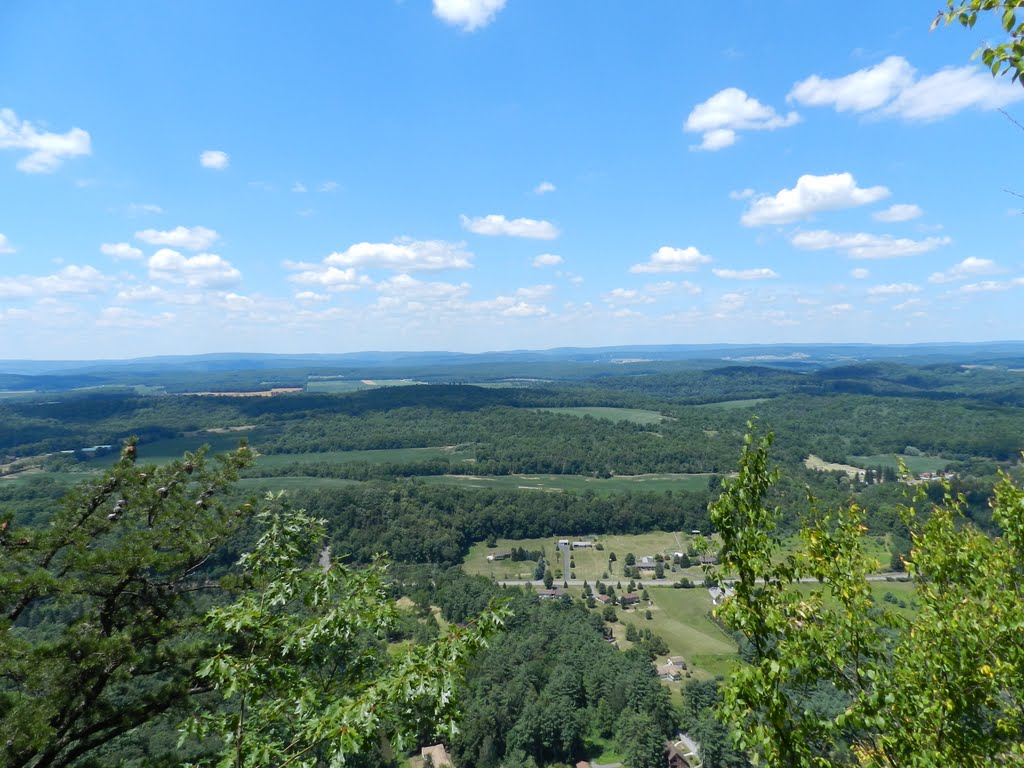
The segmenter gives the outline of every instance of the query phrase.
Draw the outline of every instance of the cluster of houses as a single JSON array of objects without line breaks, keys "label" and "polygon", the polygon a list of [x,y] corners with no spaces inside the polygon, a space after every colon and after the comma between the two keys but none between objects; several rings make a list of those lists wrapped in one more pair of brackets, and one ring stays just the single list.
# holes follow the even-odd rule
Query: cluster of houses
[{"label": "cluster of houses", "polygon": [[569,547],[572,549],[589,549],[594,548],[595,545],[593,541],[585,540],[575,541],[571,541],[568,539],[559,539],[557,544],[558,548]]}]

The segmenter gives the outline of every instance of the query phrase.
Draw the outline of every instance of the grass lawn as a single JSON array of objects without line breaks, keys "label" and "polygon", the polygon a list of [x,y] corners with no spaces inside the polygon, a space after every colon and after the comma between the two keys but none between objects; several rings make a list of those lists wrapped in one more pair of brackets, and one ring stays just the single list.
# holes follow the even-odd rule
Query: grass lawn
[{"label": "grass lawn", "polygon": [[538,409],[538,410],[577,416],[582,418],[587,416],[615,421],[627,421],[640,424],[656,424],[666,419],[660,412],[641,409],[610,407],[552,407]]},{"label": "grass lawn", "polygon": [[[619,628],[616,632],[617,640],[621,629],[620,649],[630,645],[624,640],[625,624],[632,623],[639,629],[648,628],[664,639],[670,650],[670,655],[682,655],[686,660],[693,677],[701,679],[727,674],[738,658],[736,644],[707,616],[712,607],[708,590],[701,588],[688,589],[662,589],[650,590],[652,605],[643,604],[627,611],[617,610]],[[644,617],[648,608],[653,616],[650,621]],[[672,683],[669,687],[677,687],[683,683]]]},{"label": "grass lawn", "polygon": [[882,454],[866,456],[850,456],[846,460],[854,465],[865,468],[884,467],[897,468],[898,460],[902,459],[911,473],[916,474],[924,472],[935,472],[944,469],[949,464],[949,460],[940,457],[930,456],[908,456],[893,454]]},{"label": "grass lawn", "polygon": [[605,479],[576,475],[499,475],[493,476],[455,475],[428,476],[420,478],[426,483],[456,485],[463,487],[546,491],[550,492],[594,490],[597,494],[630,491],[702,490],[706,488],[710,474],[665,473],[617,476]]}]

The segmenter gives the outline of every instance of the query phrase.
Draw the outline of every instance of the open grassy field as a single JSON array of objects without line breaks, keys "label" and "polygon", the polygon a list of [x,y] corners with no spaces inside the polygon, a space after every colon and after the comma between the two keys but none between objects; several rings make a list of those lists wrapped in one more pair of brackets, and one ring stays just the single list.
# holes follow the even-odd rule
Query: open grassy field
[{"label": "open grassy field", "polygon": [[457,461],[471,460],[474,456],[474,452],[470,446],[440,446],[434,447],[344,451],[318,452],[291,454],[262,454],[257,461],[257,466],[273,468],[298,463],[318,463],[341,464],[356,462],[383,463],[392,463],[399,464],[441,458]]},{"label": "open grassy field", "polygon": [[603,479],[574,475],[501,475],[497,476],[453,475],[430,476],[421,478],[425,483],[456,485],[464,487],[483,488],[532,490],[553,492],[593,490],[597,493],[611,493],[627,491],[646,491],[659,492],[669,490],[698,490],[706,488],[710,474],[677,474],[667,473],[620,476]]},{"label": "open grassy field", "polygon": [[[624,623],[634,623],[639,629],[648,628],[664,639],[670,650],[670,655],[681,655],[686,659],[693,677],[702,679],[727,674],[738,658],[736,645],[728,635],[710,620],[708,614],[712,607],[708,590],[700,588],[688,589],[659,589],[650,591],[651,605],[642,604],[637,608],[617,611],[621,633],[620,647],[626,648]],[[647,620],[644,614],[649,608],[653,619]],[[682,683],[671,683],[672,688]]]},{"label": "open grassy field", "polygon": [[885,467],[897,468],[899,459],[902,459],[911,473],[916,474],[924,472],[935,472],[943,469],[950,463],[948,459],[932,456],[908,456],[893,454],[880,454],[867,456],[848,456],[847,461],[851,464],[864,468]]},{"label": "open grassy field", "polygon": [[305,388],[307,392],[330,393],[343,393],[375,388],[413,385],[423,383],[418,381],[409,379],[314,379],[308,381]]},{"label": "open grassy field", "polygon": [[747,399],[727,400],[690,406],[688,407],[703,409],[713,409],[732,410],[748,408],[766,401],[771,398],[751,398]]},{"label": "open grassy field", "polygon": [[[685,551],[692,538],[688,533],[657,531],[638,535],[562,536],[539,539],[498,539],[496,548],[488,548],[485,542],[480,542],[471,547],[462,567],[467,573],[487,576],[500,580],[533,580],[535,563],[531,561],[517,562],[511,560],[487,561],[485,556],[497,551],[507,551],[517,547],[532,551],[543,551],[553,571],[561,572],[563,563],[561,552],[556,549],[559,538],[600,542],[604,549],[581,549],[571,550],[576,578],[587,580],[592,584],[599,579],[612,583],[621,580],[626,554],[632,552],[638,559],[644,555],[654,556],[659,553],[670,556],[674,551]],[[665,582],[675,581],[684,575],[692,579],[703,578],[699,568],[690,569],[673,572],[667,567]],[[610,564],[608,558],[613,551],[618,559]],[[653,574],[643,580],[653,582]]]},{"label": "open grassy field", "polygon": [[538,409],[538,410],[582,417],[589,417],[605,419],[613,421],[626,421],[641,424],[656,424],[667,418],[657,411],[639,409],[611,407],[552,407]]},{"label": "open grassy field", "polygon": [[303,490],[309,489],[337,487],[357,484],[361,481],[335,478],[282,476],[282,477],[241,478],[236,484],[239,489],[249,491]]}]

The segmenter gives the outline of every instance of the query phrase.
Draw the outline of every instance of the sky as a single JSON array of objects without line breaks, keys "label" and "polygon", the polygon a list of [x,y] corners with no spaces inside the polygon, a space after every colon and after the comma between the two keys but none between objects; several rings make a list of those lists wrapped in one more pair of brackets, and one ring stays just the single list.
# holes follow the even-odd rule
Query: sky
[{"label": "sky", "polygon": [[0,359],[86,359],[217,352],[335,353],[368,350],[492,350],[635,344],[984,341],[1024,338],[1024,181],[1020,181],[1024,87],[991,76],[971,56],[986,40],[1001,40],[995,20],[929,31],[939,0],[830,3],[799,1],[707,3],[570,0],[380,0],[274,3],[151,0],[145,3],[11,0],[0,5]]}]

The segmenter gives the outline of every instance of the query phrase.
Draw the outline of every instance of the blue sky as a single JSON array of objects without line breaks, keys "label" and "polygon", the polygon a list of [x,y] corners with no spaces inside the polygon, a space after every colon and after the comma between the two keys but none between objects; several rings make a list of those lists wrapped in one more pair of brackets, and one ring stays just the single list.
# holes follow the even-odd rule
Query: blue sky
[{"label": "blue sky", "polygon": [[998,27],[929,29],[939,2],[612,3],[583,0],[365,0],[361,2],[21,2],[0,5],[0,358],[94,358],[225,351],[302,352],[446,349],[463,351],[655,343],[992,340],[1024,338],[1019,302],[1024,295],[1024,225],[1019,168],[1024,136],[998,109],[1024,122],[1024,88],[989,77],[970,56]]}]

